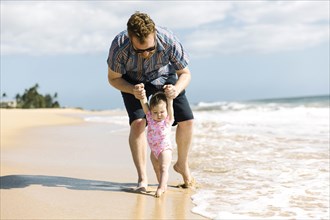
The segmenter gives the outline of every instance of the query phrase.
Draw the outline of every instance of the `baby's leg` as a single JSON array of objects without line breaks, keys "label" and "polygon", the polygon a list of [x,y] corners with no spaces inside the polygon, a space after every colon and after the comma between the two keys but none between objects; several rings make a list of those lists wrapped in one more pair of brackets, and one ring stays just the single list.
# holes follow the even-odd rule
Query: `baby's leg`
[{"label": "baby's leg", "polygon": [[160,175],[161,177],[160,169],[160,165],[158,160],[153,153],[154,152],[151,152],[150,157],[155,173],[157,177],[158,183],[160,183]]},{"label": "baby's leg", "polygon": [[159,156],[159,160],[160,176],[160,180],[158,188],[155,195],[156,197],[160,197],[167,189],[167,184],[169,175],[168,174],[169,168],[171,164],[172,156],[172,150],[164,150]]}]

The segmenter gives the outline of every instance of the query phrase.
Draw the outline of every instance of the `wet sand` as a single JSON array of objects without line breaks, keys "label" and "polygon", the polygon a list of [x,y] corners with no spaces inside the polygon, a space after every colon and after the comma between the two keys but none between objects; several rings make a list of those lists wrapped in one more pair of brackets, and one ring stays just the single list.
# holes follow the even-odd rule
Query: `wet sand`
[{"label": "wet sand", "polygon": [[[181,177],[171,169],[168,191],[159,199],[152,196],[157,186],[157,182],[149,160],[148,165],[149,188],[150,194],[143,194],[130,193],[125,190],[136,186],[137,178],[127,141],[129,130],[117,129],[117,125],[97,123],[87,123],[82,120],[82,116],[95,114],[97,113],[73,109],[58,109],[14,110],[1,109],[1,219],[205,219],[191,212],[193,205],[190,197],[194,191],[175,187],[181,182]],[[119,112],[98,112],[97,114],[123,114]]]}]

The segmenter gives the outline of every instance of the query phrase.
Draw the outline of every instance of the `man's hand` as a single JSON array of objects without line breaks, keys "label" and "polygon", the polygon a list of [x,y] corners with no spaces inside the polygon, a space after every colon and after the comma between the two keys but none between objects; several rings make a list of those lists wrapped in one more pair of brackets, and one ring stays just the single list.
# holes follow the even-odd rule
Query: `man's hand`
[{"label": "man's hand", "polygon": [[137,83],[134,87],[133,91],[135,98],[141,100],[145,98],[146,97],[146,93],[144,88],[144,84],[142,83],[138,84]]},{"label": "man's hand", "polygon": [[174,85],[168,84],[170,85],[164,85],[163,87],[165,94],[167,97],[167,98],[171,99],[175,99],[179,94],[180,93]]}]

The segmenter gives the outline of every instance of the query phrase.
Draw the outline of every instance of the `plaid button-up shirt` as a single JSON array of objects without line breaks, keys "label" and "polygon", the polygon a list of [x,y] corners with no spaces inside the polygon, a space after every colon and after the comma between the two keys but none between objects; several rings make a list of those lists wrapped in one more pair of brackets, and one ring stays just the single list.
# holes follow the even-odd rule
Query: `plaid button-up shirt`
[{"label": "plaid button-up shirt", "polygon": [[113,71],[126,76],[124,78],[137,82],[150,83],[158,87],[162,87],[168,78],[176,75],[176,71],[185,68],[188,64],[188,55],[180,42],[172,32],[165,28],[156,26],[156,38],[157,44],[155,53],[150,58],[146,59],[139,55],[135,52],[128,36],[127,30],[120,33],[113,40],[109,51],[109,55],[107,61],[109,68]]}]

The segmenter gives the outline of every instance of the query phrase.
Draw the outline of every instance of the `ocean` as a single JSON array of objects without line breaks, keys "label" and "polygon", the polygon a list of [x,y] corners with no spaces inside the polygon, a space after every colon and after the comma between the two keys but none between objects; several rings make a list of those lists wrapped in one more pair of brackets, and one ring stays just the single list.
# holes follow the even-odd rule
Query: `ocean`
[{"label": "ocean", "polygon": [[[330,128],[329,124],[330,116],[329,96],[321,96],[275,99],[235,102],[199,103],[193,107],[195,118],[194,140],[189,157],[192,173],[199,185],[191,199],[195,205],[193,212],[212,219],[329,219],[329,199],[330,195],[329,174],[329,132]],[[87,121],[107,122],[127,126],[127,116],[90,117]]]}]

